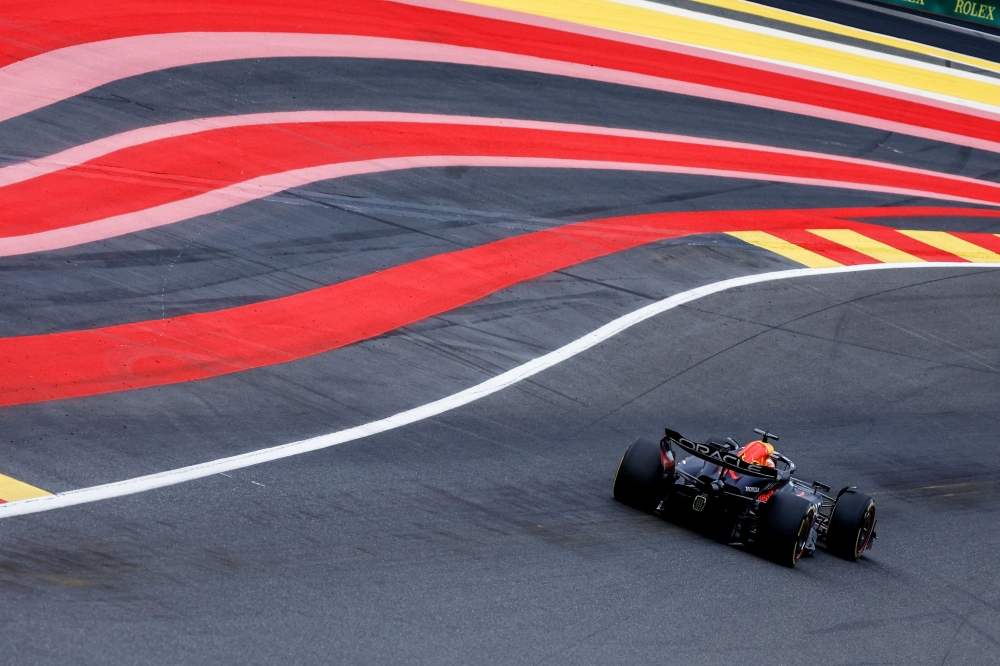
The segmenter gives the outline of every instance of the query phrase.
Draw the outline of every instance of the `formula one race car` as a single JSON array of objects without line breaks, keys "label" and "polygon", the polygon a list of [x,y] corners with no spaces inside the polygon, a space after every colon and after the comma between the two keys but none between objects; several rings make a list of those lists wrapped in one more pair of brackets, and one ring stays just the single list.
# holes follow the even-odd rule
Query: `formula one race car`
[{"label": "formula one race car", "polygon": [[[774,450],[771,440],[779,440],[771,433],[755,428],[761,439],[742,447],[730,438],[699,443],[689,440],[667,428],[666,435],[659,443],[643,438],[634,440],[623,455],[614,480],[614,499],[644,511],[652,512],[679,523],[692,527],[726,543],[739,545],[784,565],[794,566],[801,557],[811,555],[818,541],[825,543],[827,551],[850,561],[857,560],[875,539],[875,502],[849,485],[831,497],[829,486],[818,482],[806,482],[793,477],[796,467],[792,461]],[[674,452],[675,448],[685,457],[677,463]]]}]

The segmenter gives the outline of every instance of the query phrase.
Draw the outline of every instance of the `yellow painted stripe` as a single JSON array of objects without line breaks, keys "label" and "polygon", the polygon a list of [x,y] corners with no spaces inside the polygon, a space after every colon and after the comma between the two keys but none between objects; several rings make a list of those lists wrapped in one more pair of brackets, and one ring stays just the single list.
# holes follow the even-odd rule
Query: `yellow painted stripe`
[{"label": "yellow painted stripe", "polygon": [[985,60],[910,41],[863,30],[743,0],[697,0],[698,3],[778,21],[811,29],[818,30],[914,53],[940,58],[969,65],[984,70],[1000,73],[1000,64]]},{"label": "yellow painted stripe", "polygon": [[899,230],[900,233],[915,239],[926,244],[955,255],[972,262],[989,263],[1000,262],[1000,255],[987,249],[942,231]]},{"label": "yellow painted stripe", "polygon": [[729,235],[751,244],[770,251],[809,267],[816,268],[835,267],[841,264],[802,247],[774,236],[768,233],[760,231],[744,231],[742,232],[728,232]]},{"label": "yellow painted stripe", "polygon": [[919,262],[923,260],[891,246],[863,235],[855,231],[846,229],[809,229],[810,232],[821,237],[849,248],[884,263],[896,263]]},{"label": "yellow painted stripe", "polygon": [[0,499],[9,502],[43,496],[52,494],[44,490],[35,487],[11,477],[0,474]]},{"label": "yellow painted stripe", "polygon": [[891,62],[865,55],[845,52],[841,50],[713,23],[707,16],[705,20],[602,0],[467,0],[468,2],[628,33],[792,64],[899,86],[993,106],[1000,104],[1000,85],[984,80],[973,80],[943,71],[933,71],[917,66]]}]

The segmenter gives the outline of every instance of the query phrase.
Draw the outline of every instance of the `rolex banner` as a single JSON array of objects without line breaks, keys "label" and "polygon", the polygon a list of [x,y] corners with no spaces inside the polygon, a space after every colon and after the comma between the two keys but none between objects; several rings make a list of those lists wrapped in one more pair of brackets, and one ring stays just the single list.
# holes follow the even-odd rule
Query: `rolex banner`
[{"label": "rolex banner", "polygon": [[994,0],[990,3],[978,2],[970,0],[880,0],[886,3],[903,6],[956,18],[982,23],[1000,28],[1000,12],[998,8],[1000,0]]}]

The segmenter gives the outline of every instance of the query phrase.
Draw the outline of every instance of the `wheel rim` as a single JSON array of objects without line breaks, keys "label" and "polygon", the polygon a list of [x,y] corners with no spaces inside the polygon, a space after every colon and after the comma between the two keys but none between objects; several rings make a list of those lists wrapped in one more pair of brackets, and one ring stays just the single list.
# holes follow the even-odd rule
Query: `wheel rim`
[{"label": "wheel rim", "polygon": [[874,503],[871,503],[865,512],[862,526],[859,531],[854,554],[856,559],[860,556],[867,547],[871,536],[872,527],[874,523],[874,518],[875,508]]},{"label": "wheel rim", "polygon": [[793,555],[793,565],[801,558],[805,551],[806,544],[814,522],[814,514],[811,508],[807,515],[801,521]]}]

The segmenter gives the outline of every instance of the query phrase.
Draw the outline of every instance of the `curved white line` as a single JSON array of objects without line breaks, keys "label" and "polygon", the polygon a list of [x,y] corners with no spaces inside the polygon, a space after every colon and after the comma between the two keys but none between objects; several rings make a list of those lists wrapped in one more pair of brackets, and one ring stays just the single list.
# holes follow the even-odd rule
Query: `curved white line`
[{"label": "curved white line", "polygon": [[[68,47],[46,53],[0,68],[0,122],[120,79],[174,67],[229,60],[284,57],[324,57],[367,58],[437,62],[509,69],[624,85],[758,107],[890,131],[1000,153],[999,142],[804,104],[692,83],[600,67],[484,49],[415,41],[351,35],[325,35],[286,33],[177,33],[126,37]],[[984,112],[972,108],[946,105],[923,97],[916,102],[982,117]],[[995,120],[995,114],[983,116]]]},{"label": "curved white line", "polygon": [[324,180],[403,169],[458,166],[481,167],[554,168],[634,171],[734,178],[894,194],[996,207],[1000,206],[996,201],[981,200],[918,190],[823,179],[738,171],[640,163],[565,159],[492,156],[452,156],[445,155],[377,159],[316,166],[267,175],[166,204],[77,225],[26,235],[0,238],[0,257],[55,250],[129,234],[175,223],[224,210],[293,188]]},{"label": "curved white line", "polygon": [[695,300],[730,289],[760,283],[804,277],[874,270],[945,267],[960,268],[1000,268],[1000,264],[938,263],[920,263],[863,265],[820,269],[806,268],[766,273],[729,279],[692,289],[651,304],[618,318],[582,337],[564,346],[479,384],[449,396],[385,418],[329,434],[154,474],[0,505],[0,519],[51,510],[144,492],[338,445],[395,429],[436,416],[473,402],[509,387],[579,354],[641,322]]}]

